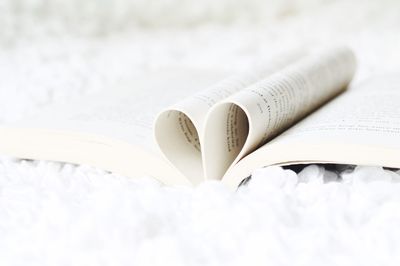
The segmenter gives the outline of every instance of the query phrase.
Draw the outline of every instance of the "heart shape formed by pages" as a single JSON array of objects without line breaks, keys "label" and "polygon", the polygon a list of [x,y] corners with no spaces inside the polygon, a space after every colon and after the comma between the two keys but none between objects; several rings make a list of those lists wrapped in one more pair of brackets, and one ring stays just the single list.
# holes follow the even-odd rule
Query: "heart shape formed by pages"
[{"label": "heart shape formed by pages", "polygon": [[244,157],[275,137],[314,110],[345,89],[353,77],[356,66],[356,60],[351,50],[341,47],[306,56],[264,78],[260,75],[244,75],[226,80],[213,88],[186,100],[172,108],[161,113],[156,120],[155,129],[156,140],[161,150],[169,161],[186,176],[191,177],[193,183],[199,183],[203,179],[220,179]]}]

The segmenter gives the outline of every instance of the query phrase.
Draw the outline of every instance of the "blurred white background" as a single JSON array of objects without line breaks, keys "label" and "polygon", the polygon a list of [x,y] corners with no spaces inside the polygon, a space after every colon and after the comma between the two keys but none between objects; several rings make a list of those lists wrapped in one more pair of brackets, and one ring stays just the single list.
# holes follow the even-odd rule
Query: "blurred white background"
[{"label": "blurred white background", "polygon": [[241,69],[254,62],[281,51],[305,46],[343,44],[353,47],[361,62],[357,78],[376,72],[393,71],[399,64],[399,33],[400,17],[398,13],[400,6],[399,1],[323,0],[236,1],[224,0],[217,1],[169,0],[117,0],[113,1],[99,0],[0,0],[0,72],[3,77],[0,81],[0,121],[15,120],[54,100],[62,100],[92,91],[112,88],[119,81],[129,82],[133,72],[164,66],[180,66]]}]

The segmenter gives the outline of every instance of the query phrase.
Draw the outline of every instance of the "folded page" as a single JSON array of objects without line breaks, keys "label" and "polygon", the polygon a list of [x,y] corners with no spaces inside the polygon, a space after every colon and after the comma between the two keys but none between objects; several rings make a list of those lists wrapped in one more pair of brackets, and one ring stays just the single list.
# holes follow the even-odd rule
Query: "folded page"
[{"label": "folded page", "polygon": [[333,48],[303,58],[279,72],[240,91],[214,106],[208,114],[203,139],[203,160],[206,177],[210,179],[221,179],[226,171],[246,155],[253,151],[306,115],[345,89],[355,73],[356,62],[352,51],[346,48]]}]

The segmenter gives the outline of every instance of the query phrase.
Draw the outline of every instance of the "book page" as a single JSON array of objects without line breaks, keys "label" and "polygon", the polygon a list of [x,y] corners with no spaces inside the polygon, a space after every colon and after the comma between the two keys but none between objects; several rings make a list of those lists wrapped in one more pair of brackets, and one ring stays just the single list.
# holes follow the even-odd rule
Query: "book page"
[{"label": "book page", "polygon": [[[12,150],[11,154],[22,157],[66,161],[76,163],[90,162],[108,170],[113,170],[117,169],[119,173],[126,173],[126,169],[131,168],[131,173],[136,169],[138,173],[152,170],[165,169],[161,166],[162,162],[152,165],[148,163],[151,157],[163,159],[154,141],[153,133],[153,123],[156,115],[164,108],[183,98],[193,94],[225,77],[228,73],[224,71],[179,68],[144,73],[132,78],[134,86],[122,84],[116,88],[111,88],[107,91],[93,95],[89,95],[71,103],[49,106],[42,113],[28,119],[0,128],[0,144],[1,150]],[[17,145],[15,141],[26,143]]]},{"label": "book page", "polygon": [[247,156],[242,160],[224,177],[226,183],[235,186],[239,184],[241,179],[249,175],[253,169],[267,165],[276,164],[310,163],[314,162],[368,165],[376,165],[399,168],[400,164],[400,100],[400,75],[393,75],[370,78],[353,86],[348,90],[303,120],[268,143]]},{"label": "book page", "polygon": [[201,146],[202,140],[201,134],[204,129],[205,118],[207,113],[215,104],[254,83],[281,69],[305,55],[305,51],[296,50],[275,56],[256,66],[254,66],[243,73],[238,73],[231,75],[207,88],[176,103],[161,113],[157,118],[155,125],[155,134],[157,142],[167,159],[187,176],[194,176],[196,180],[202,181],[204,177]]},{"label": "book page", "polygon": [[325,102],[343,91],[351,80],[355,71],[355,58],[352,52],[346,48],[333,48],[322,52],[307,56],[268,78],[258,82],[235,94],[213,107],[208,116],[204,136],[205,142],[203,152],[203,160],[207,178],[214,179],[221,179],[225,172],[242,158],[262,145]]},{"label": "book page", "polygon": [[375,146],[381,148],[387,148],[400,149],[400,79],[398,75],[385,76],[370,78],[356,85],[310,116],[305,119],[289,130],[277,138],[275,142],[299,141],[298,139],[309,142],[324,142],[327,140],[351,144]]},{"label": "book page", "polygon": [[116,88],[111,88],[106,91],[84,97],[71,103],[50,106],[34,117],[15,123],[14,126],[57,129],[83,132],[111,137],[154,151],[158,150],[153,138],[153,125],[156,115],[163,109],[182,98],[192,94],[216,82],[226,76],[226,72],[195,69],[170,69],[141,74],[134,79],[135,86],[121,84]]}]

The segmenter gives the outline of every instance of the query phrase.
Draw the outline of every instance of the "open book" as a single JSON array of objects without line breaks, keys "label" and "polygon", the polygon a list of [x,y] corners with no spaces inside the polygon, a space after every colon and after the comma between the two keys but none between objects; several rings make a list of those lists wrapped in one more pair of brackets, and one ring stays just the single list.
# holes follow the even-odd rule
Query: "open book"
[{"label": "open book", "polygon": [[224,71],[184,70],[169,70],[138,76],[134,88],[124,86],[96,95],[90,95],[72,103],[48,107],[43,113],[17,123],[0,126],[0,153],[22,158],[50,160],[92,165],[129,176],[151,175],[165,184],[194,185],[206,179],[217,179],[234,188],[256,168],[271,165],[284,165],[317,162],[380,165],[391,167],[400,167],[400,91],[395,89],[399,82],[394,79],[383,84],[380,79],[360,83],[345,91],[353,77],[356,67],[355,57],[349,49],[341,47],[311,53],[295,52],[278,56],[242,73],[228,73]]}]

